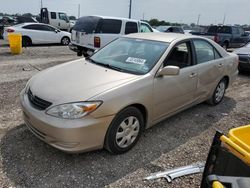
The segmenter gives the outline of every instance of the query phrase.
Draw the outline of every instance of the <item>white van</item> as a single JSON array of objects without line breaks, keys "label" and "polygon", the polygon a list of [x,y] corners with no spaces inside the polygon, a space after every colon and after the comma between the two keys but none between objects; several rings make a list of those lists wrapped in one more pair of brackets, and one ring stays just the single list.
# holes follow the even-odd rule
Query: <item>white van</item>
[{"label": "white van", "polygon": [[76,52],[78,56],[84,55],[85,57],[91,55],[96,50],[104,46],[120,36],[132,33],[143,32],[154,32],[151,26],[147,23],[142,21],[129,19],[125,18],[110,17],[102,16],[85,16],[80,18],[76,21],[75,25],[72,30],[71,38],[71,42],[70,49]]},{"label": "white van", "polygon": [[49,24],[61,30],[68,31],[70,32],[72,30],[73,26],[73,25],[70,21],[66,13],[59,11],[48,11],[48,9],[46,8],[42,8],[41,11],[41,15],[40,13],[41,18],[41,22],[47,24]]}]

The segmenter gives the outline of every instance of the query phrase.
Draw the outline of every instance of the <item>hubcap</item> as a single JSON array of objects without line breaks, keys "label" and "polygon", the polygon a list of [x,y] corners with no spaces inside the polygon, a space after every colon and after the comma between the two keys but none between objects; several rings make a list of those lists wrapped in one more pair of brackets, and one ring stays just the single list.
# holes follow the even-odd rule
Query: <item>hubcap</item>
[{"label": "hubcap", "polygon": [[128,147],[129,146],[135,141],[137,137],[139,132],[140,126],[139,120],[135,117],[133,116],[131,116],[127,118],[119,125],[116,135],[116,142],[119,147],[124,148]]},{"label": "hubcap", "polygon": [[69,41],[67,38],[64,38],[62,41],[63,44],[66,45],[70,42]]},{"label": "hubcap", "polygon": [[220,102],[222,99],[224,95],[225,89],[225,83],[223,82],[221,82],[216,89],[215,98],[216,102]]}]

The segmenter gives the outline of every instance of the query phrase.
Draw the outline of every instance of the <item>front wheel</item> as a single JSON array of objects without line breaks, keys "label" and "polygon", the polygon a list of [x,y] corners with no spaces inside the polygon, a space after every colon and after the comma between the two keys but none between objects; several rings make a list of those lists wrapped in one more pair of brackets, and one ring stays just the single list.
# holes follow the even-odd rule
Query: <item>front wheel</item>
[{"label": "front wheel", "polygon": [[61,44],[64,45],[69,45],[70,41],[71,40],[67,37],[63,37],[61,40]]},{"label": "front wheel", "polygon": [[144,127],[144,122],[142,113],[136,108],[134,107],[128,107],[122,111],[118,114],[117,115],[112,122],[107,132],[105,140],[105,148],[109,151],[114,154],[121,154],[126,152],[132,148],[135,145],[139,138]]},{"label": "front wheel", "polygon": [[24,47],[31,46],[32,45],[32,41],[29,37],[25,36],[23,36],[22,39],[22,46]]},{"label": "front wheel", "polygon": [[227,85],[227,83],[226,79],[222,79],[219,83],[215,89],[215,90],[212,97],[207,101],[208,103],[212,105],[216,105],[218,104],[223,100]]},{"label": "front wheel", "polygon": [[228,46],[229,46],[227,42],[224,42],[222,45],[222,46],[227,52]]}]

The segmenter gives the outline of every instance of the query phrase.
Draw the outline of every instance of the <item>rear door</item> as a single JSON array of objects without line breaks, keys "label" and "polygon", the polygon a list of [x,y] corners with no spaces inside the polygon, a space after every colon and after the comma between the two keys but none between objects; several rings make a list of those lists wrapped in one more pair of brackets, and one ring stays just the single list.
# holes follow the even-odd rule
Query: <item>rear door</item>
[{"label": "rear door", "polygon": [[84,16],[86,17],[82,17],[77,20],[76,23],[73,28],[72,33],[72,43],[77,45],[86,47],[94,49],[94,33],[98,32],[97,31],[97,27],[99,23],[102,18],[101,17],[93,16]]},{"label": "rear door", "polygon": [[162,119],[168,115],[188,106],[194,102],[194,96],[196,91],[197,83],[197,71],[195,65],[193,67],[194,57],[191,46],[191,42],[189,41],[184,41],[179,43],[174,47],[168,56],[163,63],[163,67],[171,65],[173,66],[177,66],[181,69],[179,75],[173,76],[154,77],[154,96],[153,98],[154,102],[154,108],[153,106],[154,114],[154,121],[158,121]]},{"label": "rear door", "polygon": [[196,100],[202,100],[208,98],[210,95],[214,90],[214,89],[222,78],[224,69],[224,61],[222,57],[219,53],[208,41],[201,39],[194,39],[193,42],[194,49],[196,56],[196,64],[195,66],[198,73],[198,78],[197,89],[195,95]]},{"label": "rear door", "polygon": [[44,38],[43,31],[40,24],[30,24],[32,25],[27,25],[23,27],[22,35],[23,35],[27,36],[31,38],[33,44],[41,44],[45,43]]}]

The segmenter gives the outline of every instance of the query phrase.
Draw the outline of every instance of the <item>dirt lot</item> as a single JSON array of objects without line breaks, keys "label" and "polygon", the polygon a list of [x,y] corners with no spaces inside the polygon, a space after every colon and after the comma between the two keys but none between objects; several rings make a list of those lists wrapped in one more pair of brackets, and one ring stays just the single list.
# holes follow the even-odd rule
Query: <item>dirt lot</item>
[{"label": "dirt lot", "polygon": [[23,54],[19,56],[10,56],[8,47],[0,47],[0,165],[0,187],[105,187],[198,187],[201,175],[194,175],[174,180],[172,184],[168,184],[165,180],[159,180],[150,182],[142,181],[142,178],[153,172],[165,169],[188,164],[199,161],[204,161],[216,128],[226,132],[230,128],[241,125],[250,124],[250,75],[239,75],[237,80],[227,92],[226,97],[220,105],[213,107],[206,104],[201,104],[194,107],[162,122],[150,129],[146,130],[136,146],[129,152],[123,155],[114,156],[103,150],[75,155],[71,155],[63,153],[45,144],[32,135],[27,129],[23,123],[21,110],[19,104],[19,94],[29,78],[38,72],[35,68],[29,65],[42,69],[72,60],[78,58],[67,47],[57,46],[52,46],[48,47],[32,47],[25,49]]}]

